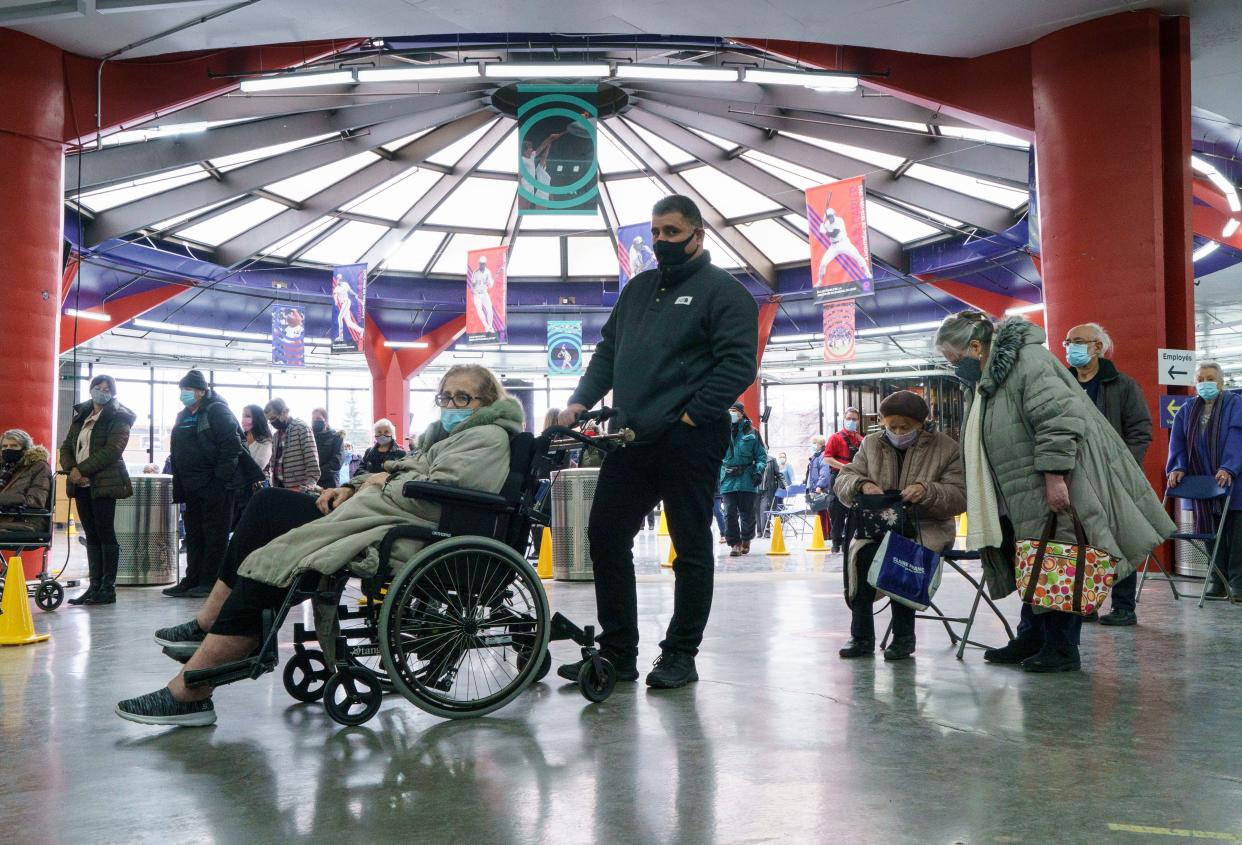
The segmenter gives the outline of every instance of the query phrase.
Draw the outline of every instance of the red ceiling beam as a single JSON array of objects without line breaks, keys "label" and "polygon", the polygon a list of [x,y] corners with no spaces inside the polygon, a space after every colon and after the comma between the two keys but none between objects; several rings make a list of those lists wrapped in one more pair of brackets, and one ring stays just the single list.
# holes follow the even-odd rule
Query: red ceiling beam
[{"label": "red ceiling beam", "polygon": [[170,284],[161,287],[135,294],[107,300],[100,308],[90,310],[106,314],[111,318],[109,322],[78,318],[61,313],[60,324],[59,351],[62,354],[95,338],[114,328],[138,317],[186,291],[190,286]]},{"label": "red ceiling beam", "polygon": [[370,315],[366,316],[362,348],[372,376],[373,419],[387,418],[393,423],[399,442],[403,441],[407,433],[410,420],[409,398],[409,380],[419,373],[441,353],[450,347],[465,331],[466,318],[464,314],[452,319],[422,336],[418,341],[428,344],[424,349],[394,349],[386,346],[386,337]]},{"label": "red ceiling beam", "polygon": [[[955,280],[937,278],[927,273],[915,276],[927,284],[958,299],[973,308],[997,318],[1004,318],[1006,310],[1033,305],[1029,301],[1005,296]],[[1022,315],[1039,326],[1044,326],[1044,311],[1037,311]]]}]

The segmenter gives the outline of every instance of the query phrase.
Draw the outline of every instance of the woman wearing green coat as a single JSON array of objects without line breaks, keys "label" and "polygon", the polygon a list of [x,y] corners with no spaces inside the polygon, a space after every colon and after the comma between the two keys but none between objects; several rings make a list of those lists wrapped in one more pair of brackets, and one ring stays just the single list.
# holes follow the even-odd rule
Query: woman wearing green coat
[{"label": "woman wearing green coat", "polygon": [[[1045,331],[1021,318],[1011,318],[995,325],[981,312],[969,311],[945,318],[934,343],[966,385],[969,405],[962,440],[967,483],[968,547],[981,550],[988,593],[998,599],[1015,591],[1015,540],[1040,537],[1050,511],[1064,512],[1073,506],[1084,524],[1087,543],[1118,558],[1117,580],[1127,577],[1154,546],[1162,542],[1176,529],[1125,444],[1063,365],[1044,347]],[[1081,667],[1078,647],[1082,616],[1054,611],[1038,612],[1024,603],[1017,637],[1005,647],[984,652],[991,663],[1016,664],[1031,672],[1075,671]],[[1069,515],[1059,520],[1054,541],[1076,543]]]},{"label": "woman wearing green coat", "polygon": [[745,415],[743,403],[737,402],[730,409],[731,429],[729,446],[722,463],[719,480],[719,489],[725,508],[725,536],[731,548],[731,557],[748,554],[751,540],[755,536],[756,524],[755,500],[768,458],[762,442]]}]

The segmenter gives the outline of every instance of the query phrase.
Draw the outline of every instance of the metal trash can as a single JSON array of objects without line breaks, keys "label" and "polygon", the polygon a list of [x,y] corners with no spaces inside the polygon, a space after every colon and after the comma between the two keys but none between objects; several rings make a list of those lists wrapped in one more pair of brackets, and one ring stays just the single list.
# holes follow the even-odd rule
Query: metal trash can
[{"label": "metal trash can", "polygon": [[[1178,575],[1197,578],[1205,578],[1208,571],[1208,560],[1203,551],[1211,552],[1211,542],[1176,540],[1175,545],[1175,570]],[[1178,532],[1193,532],[1195,528],[1194,512],[1189,500],[1179,500],[1181,506],[1177,508]]]},{"label": "metal trash can", "polygon": [[178,545],[178,507],[173,501],[173,480],[171,475],[133,475],[131,479],[134,492],[132,497],[117,501],[115,527],[120,550],[120,556],[116,584],[126,586],[163,585],[177,581]]},{"label": "metal trash can", "polygon": [[593,571],[588,534],[589,517],[600,472],[599,468],[577,468],[552,472],[552,501],[553,576],[555,580],[578,581],[593,581]]}]

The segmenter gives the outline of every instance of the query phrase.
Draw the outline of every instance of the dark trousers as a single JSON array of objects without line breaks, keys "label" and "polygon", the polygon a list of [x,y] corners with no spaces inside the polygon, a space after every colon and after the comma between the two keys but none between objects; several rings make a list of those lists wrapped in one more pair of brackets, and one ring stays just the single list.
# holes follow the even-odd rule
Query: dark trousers
[{"label": "dark trousers", "polygon": [[1137,604],[1137,593],[1138,573],[1136,572],[1115,583],[1111,595],[1111,604],[1113,611],[1125,611],[1134,612]]},{"label": "dark trousers", "polygon": [[726,528],[725,535],[730,545],[735,545],[753,539],[755,532],[755,500],[757,495],[753,492],[737,491],[723,494],[725,509],[725,516]]},{"label": "dark trousers", "polygon": [[[856,559],[855,565],[858,576],[858,582],[851,608],[851,636],[854,640],[875,641],[874,606],[877,590],[865,580],[879,547],[878,543],[870,543],[861,550]],[[915,609],[895,601],[889,601],[893,622],[893,636],[898,639],[906,638],[915,639]]]},{"label": "dark trousers", "polygon": [[[1221,537],[1220,548],[1216,556],[1216,566],[1227,579],[1234,595],[1242,594],[1242,511],[1232,511],[1228,515],[1225,529]],[[1209,574],[1211,587],[1222,589],[1220,575],[1214,570]]]},{"label": "dark trousers", "polygon": [[1083,618],[1076,614],[1053,611],[1036,614],[1030,605],[1023,603],[1021,610],[1020,622],[1016,633],[1020,640],[1030,639],[1057,648],[1078,648]]},{"label": "dark trousers", "polygon": [[[848,510],[833,493],[830,497],[828,516],[830,521],[831,547],[835,549],[842,548],[845,544],[845,525]],[[837,475],[834,473],[832,479],[834,483]]]},{"label": "dark trousers", "polygon": [[722,498],[716,495],[713,500],[712,512],[720,535],[723,537],[726,535],[726,524]]},{"label": "dark trousers", "polygon": [[603,463],[590,518],[589,535],[594,571],[601,648],[625,662],[637,659],[639,639],[635,578],[632,547],[645,515],[662,499],[676,555],[674,564],[675,584],[673,612],[661,650],[696,655],[710,611],[714,579],[714,559],[710,526],[717,478],[728,440],[728,426],[725,422],[694,427],[678,422],[655,443],[629,446],[610,454]]},{"label": "dark trousers", "polygon": [[200,586],[210,588],[218,578],[227,545],[233,513],[233,491],[221,488],[210,488],[186,494],[185,515],[187,567],[183,581],[190,587]]},{"label": "dark trousers", "polygon": [[113,546],[117,545],[114,523],[115,519],[116,500],[111,498],[92,498],[89,487],[76,487],[73,492],[78,519],[88,546]]},{"label": "dark trousers", "polygon": [[767,512],[772,509],[775,498],[775,490],[769,491],[761,491],[756,497],[755,517],[756,521],[757,531],[764,536],[768,536],[768,527]]}]

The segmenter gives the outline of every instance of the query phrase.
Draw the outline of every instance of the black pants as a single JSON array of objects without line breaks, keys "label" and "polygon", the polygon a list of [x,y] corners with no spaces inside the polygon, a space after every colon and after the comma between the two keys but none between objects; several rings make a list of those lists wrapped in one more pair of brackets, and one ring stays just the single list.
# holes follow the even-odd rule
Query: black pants
[{"label": "black pants", "polygon": [[[828,515],[830,521],[831,547],[836,550],[845,546],[845,526],[848,509],[835,495],[830,493]],[[837,474],[833,473],[831,477],[830,486],[835,483]]]},{"label": "black pants", "polygon": [[238,569],[248,555],[285,533],[322,517],[315,503],[317,497],[288,490],[275,488],[261,490],[254,495],[238,523],[226,551],[219,578],[233,589],[210,632],[223,635],[258,636],[261,632],[263,610],[281,606],[288,592],[288,588],[280,588],[237,575]]},{"label": "black pants", "polygon": [[[858,581],[851,609],[851,636],[854,640],[875,641],[874,610],[876,589],[866,581],[866,577],[879,547],[879,543],[870,543],[861,550],[856,559],[855,564],[858,575]],[[893,623],[893,634],[895,638],[915,639],[915,610],[897,601],[890,601]]]},{"label": "black pants", "polygon": [[755,517],[756,521],[757,531],[764,536],[768,536],[768,525],[766,515],[771,508],[775,499],[775,490],[768,491],[762,491],[756,495]]},{"label": "black pants", "polygon": [[755,500],[757,495],[753,492],[738,491],[723,494],[725,509],[726,530],[725,534],[729,544],[734,545],[753,539],[755,532]]},{"label": "black pants", "polygon": [[221,488],[210,488],[186,494],[184,519],[186,531],[186,545],[187,567],[183,581],[190,587],[202,586],[210,588],[217,579],[228,541],[233,512],[233,491]]},{"label": "black pants", "polygon": [[[1242,595],[1242,511],[1234,511],[1228,514],[1226,527],[1221,537],[1221,546],[1216,557],[1217,566],[1227,579],[1234,595]],[[1221,576],[1214,570],[1209,574],[1211,587],[1221,588]]]},{"label": "black pants", "polygon": [[1078,648],[1083,618],[1076,614],[1053,611],[1036,614],[1030,605],[1023,603],[1021,610],[1020,622],[1017,631],[1018,640],[1030,639],[1056,648]]},{"label": "black pants", "polygon": [[662,499],[677,558],[674,563],[675,585],[673,612],[661,650],[696,655],[710,611],[715,577],[711,525],[716,483],[728,441],[729,425],[724,422],[694,427],[678,422],[655,443],[628,446],[609,455],[603,464],[591,513],[589,532],[594,571],[601,648],[624,662],[637,659],[639,636],[632,544],[646,514]]},{"label": "black pants", "polygon": [[1137,593],[1138,573],[1136,572],[1115,583],[1111,595],[1111,604],[1113,611],[1125,611],[1134,612],[1137,604]]},{"label": "black pants", "polygon": [[114,522],[115,518],[116,500],[111,498],[92,498],[90,487],[76,487],[73,492],[77,514],[88,546],[112,546],[117,545]]}]

